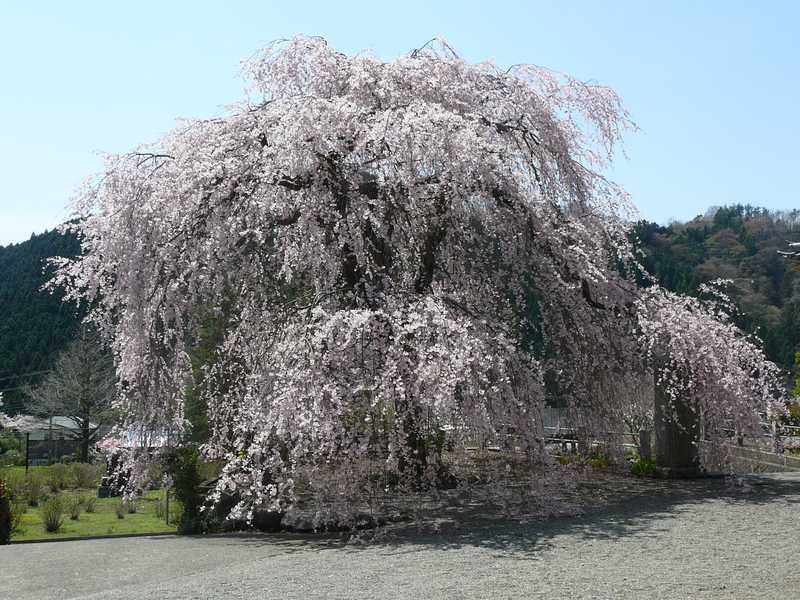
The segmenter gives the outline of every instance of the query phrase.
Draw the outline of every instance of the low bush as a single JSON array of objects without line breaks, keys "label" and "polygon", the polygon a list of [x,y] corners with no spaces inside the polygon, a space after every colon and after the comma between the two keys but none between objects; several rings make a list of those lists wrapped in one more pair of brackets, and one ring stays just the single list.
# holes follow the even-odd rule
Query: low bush
[{"label": "low bush", "polygon": [[25,476],[24,472],[14,470],[10,470],[3,473],[0,476],[5,482],[6,488],[13,502],[14,501],[27,501],[27,496]]},{"label": "low bush", "polygon": [[118,519],[124,519],[127,509],[126,504],[123,499],[120,498],[114,507],[115,513]]},{"label": "low bush", "polygon": [[638,477],[658,477],[659,471],[654,461],[650,460],[645,460],[640,458],[631,465],[631,473]]},{"label": "low bush", "polygon": [[40,508],[40,517],[45,530],[50,533],[58,532],[62,528],[64,517],[64,506],[60,496],[52,496],[45,501]]},{"label": "low bush", "polygon": [[97,495],[86,495],[83,499],[84,509],[86,513],[95,513],[96,509],[97,501]]},{"label": "low bush", "polygon": [[29,472],[25,477],[25,492],[29,505],[33,507],[38,506],[44,496],[45,490],[45,482],[43,478],[39,473]]},{"label": "low bush", "polygon": [[0,453],[0,466],[15,466],[19,465],[24,464],[24,457],[19,451],[12,449]]},{"label": "low bush", "polygon": [[70,476],[69,468],[67,465],[60,463],[56,463],[49,466],[46,471],[46,476],[47,484],[53,493],[55,493],[67,487]]},{"label": "low bush", "polygon": [[6,452],[11,451],[21,452],[22,445],[19,439],[9,431],[6,431],[0,434],[0,455],[4,455]]},{"label": "low bush", "polygon": [[11,503],[11,515],[12,525],[11,530],[12,534],[19,532],[21,527],[22,519],[26,512],[28,507],[27,501],[24,497],[17,499],[13,499]]},{"label": "low bush", "polygon": [[77,495],[73,495],[66,499],[65,504],[71,520],[79,520],[80,514],[83,507],[83,501],[81,497]]},{"label": "low bush", "polygon": [[102,467],[96,465],[84,463],[75,463],[69,466],[72,483],[74,487],[83,489],[97,487],[100,481]]},{"label": "low bush", "polygon": [[138,511],[138,504],[136,499],[131,498],[125,502],[126,508],[128,514],[136,514]]},{"label": "low bush", "polygon": [[594,451],[586,457],[586,464],[595,469],[606,469],[612,465],[612,460],[608,456],[601,452]]},{"label": "low bush", "polygon": [[611,466],[614,462],[605,454],[598,450],[593,450],[588,454],[580,454],[582,453],[560,455],[557,459],[561,465],[575,464],[585,466],[589,466],[595,469],[605,469]]}]

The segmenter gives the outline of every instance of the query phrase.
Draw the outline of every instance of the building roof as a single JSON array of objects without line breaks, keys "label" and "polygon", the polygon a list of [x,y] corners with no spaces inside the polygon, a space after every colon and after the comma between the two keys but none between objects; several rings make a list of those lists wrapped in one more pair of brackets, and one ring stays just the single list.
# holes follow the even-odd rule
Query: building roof
[{"label": "building roof", "polygon": [[[56,416],[52,417],[52,423],[50,418],[41,418],[30,415],[18,415],[12,418],[4,417],[2,423],[3,427],[11,429],[22,433],[38,431],[47,431],[51,429],[74,431],[80,430],[78,423],[70,417],[64,416]],[[90,426],[93,430],[97,425],[90,422]]]}]

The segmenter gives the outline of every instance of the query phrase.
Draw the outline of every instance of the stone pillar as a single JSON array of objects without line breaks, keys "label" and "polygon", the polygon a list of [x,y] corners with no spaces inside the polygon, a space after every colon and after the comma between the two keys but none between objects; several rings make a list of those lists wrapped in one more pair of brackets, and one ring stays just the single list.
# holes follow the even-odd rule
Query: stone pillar
[{"label": "stone pillar", "polygon": [[590,440],[586,427],[582,426],[577,426],[575,432],[576,440],[574,446],[576,448],[576,452],[584,456],[588,455],[591,451]]},{"label": "stone pillar", "polygon": [[656,384],[655,391],[654,423],[655,427],[656,465],[670,477],[687,477],[700,476],[702,472],[699,464],[698,443],[700,439],[700,421],[699,416],[684,399],[679,398],[674,401]]},{"label": "stone pillar", "polygon": [[643,429],[639,431],[639,441],[638,445],[640,458],[644,461],[648,461],[652,460],[652,450],[651,431],[647,429]]}]

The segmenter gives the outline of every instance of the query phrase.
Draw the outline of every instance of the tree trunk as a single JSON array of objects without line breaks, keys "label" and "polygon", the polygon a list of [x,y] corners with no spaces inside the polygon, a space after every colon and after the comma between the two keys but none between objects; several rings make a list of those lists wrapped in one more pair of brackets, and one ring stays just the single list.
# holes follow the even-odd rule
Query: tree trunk
[{"label": "tree trunk", "polygon": [[90,441],[91,434],[88,420],[83,422],[81,428],[81,442],[79,452],[79,461],[84,463],[88,462],[89,449]]}]

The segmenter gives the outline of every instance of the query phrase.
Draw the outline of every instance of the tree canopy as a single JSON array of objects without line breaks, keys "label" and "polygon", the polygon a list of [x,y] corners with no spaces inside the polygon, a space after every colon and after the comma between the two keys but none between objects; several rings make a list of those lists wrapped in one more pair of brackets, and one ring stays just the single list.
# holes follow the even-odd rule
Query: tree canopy
[{"label": "tree canopy", "polygon": [[248,62],[251,95],[222,118],[187,122],[156,144],[108,160],[106,170],[74,206],[83,256],[62,262],[54,285],[66,285],[68,297],[92,303],[91,317],[113,340],[121,385],[121,406],[129,424],[149,429],[185,428],[183,400],[196,370],[186,354],[202,335],[202,315],[226,309],[224,336],[202,377],[210,434],[205,453],[226,461],[216,492],[235,491],[241,500],[235,512],[292,504],[296,485],[322,489],[333,471],[340,480],[370,482],[367,463],[421,485],[435,483],[472,440],[510,430],[531,468],[545,462],[542,412],[549,387],[588,431],[607,432],[649,373],[672,396],[703,412],[708,436],[720,436],[733,419],[744,430],[758,428],[758,411],[779,395],[772,366],[756,343],[734,326],[716,289],[709,286],[704,298],[683,298],[654,285],[642,291],[634,283],[645,275],[627,238],[634,212],[624,192],[601,175],[625,130],[633,126],[614,91],[526,64],[503,70],[490,63],[467,64],[444,43],[429,44],[391,62],[336,52],[321,39],[300,36],[268,47]]}]

